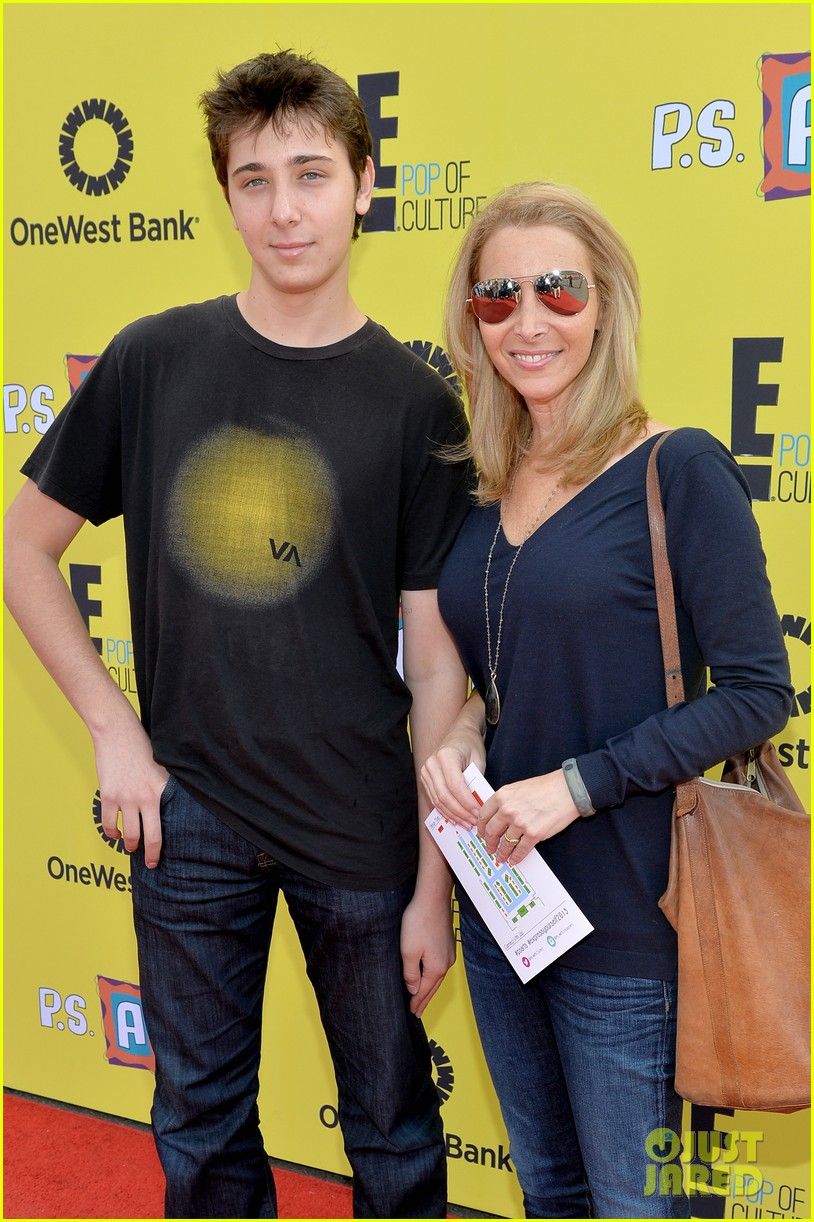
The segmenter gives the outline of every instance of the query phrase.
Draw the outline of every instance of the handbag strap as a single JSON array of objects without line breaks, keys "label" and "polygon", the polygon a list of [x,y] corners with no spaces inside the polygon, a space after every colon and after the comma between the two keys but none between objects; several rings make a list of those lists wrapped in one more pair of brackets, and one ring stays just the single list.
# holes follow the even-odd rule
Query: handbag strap
[{"label": "handbag strap", "polygon": [[[678,639],[674,590],[667,552],[665,520],[656,458],[659,449],[673,430],[666,430],[658,438],[649,456],[646,480],[647,502],[657,606],[664,671],[667,708],[684,701],[685,697]],[[674,812],[677,818],[689,813],[695,808],[697,800],[695,780],[677,782]]]},{"label": "handbag strap", "polygon": [[678,639],[673,582],[667,553],[665,521],[657,462],[657,454],[663,443],[674,430],[667,430],[661,434],[652,449],[648,460],[646,482],[648,517],[650,533],[656,596],[664,669],[667,707],[682,702],[685,698]]},{"label": "handbag strap", "polygon": [[[689,819],[684,824],[689,869],[694,900],[698,939],[708,1004],[715,1019],[711,1032],[723,1092],[732,1091],[743,1101],[737,1058],[733,1046],[729,999],[726,987],[726,974],[723,961],[712,867],[704,819]],[[653,565],[668,707],[685,700],[678,641],[674,588],[667,554],[665,521],[657,463],[657,452],[672,430],[659,437],[649,456],[647,471],[647,498]],[[696,781],[691,780],[677,783],[674,810],[674,819],[693,813],[697,803]]]}]

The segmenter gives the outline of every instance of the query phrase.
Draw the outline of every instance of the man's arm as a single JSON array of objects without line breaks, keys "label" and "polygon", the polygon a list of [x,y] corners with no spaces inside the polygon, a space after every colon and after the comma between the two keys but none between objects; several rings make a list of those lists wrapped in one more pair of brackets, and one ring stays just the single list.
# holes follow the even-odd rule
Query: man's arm
[{"label": "man's arm", "polygon": [[160,853],[161,837],[159,813],[160,795],[169,774],[153,760],[152,745],[131,705],[113,681],[93,645],[74,600],[58,567],[62,555],[86,520],[44,494],[29,479],[11,505],[5,517],[5,602],[42,663],[84,722],[93,740],[101,798],[103,827],[108,836],[118,839],[118,811],[122,811],[122,835],[128,852],[137,848],[143,826],[146,865],[156,866]]},{"label": "man's arm", "polygon": [[[440,615],[434,590],[402,591],[405,680],[412,693],[413,701],[410,717],[411,740],[417,779],[425,759],[437,746],[464,703],[466,695],[466,675],[455,645]],[[456,957],[451,921],[451,877],[445,861],[424,825],[424,820],[430,809],[422,785],[418,782],[419,830],[419,863],[415,894],[403,917],[401,945],[405,981],[412,996],[411,1011],[421,1014]]]}]

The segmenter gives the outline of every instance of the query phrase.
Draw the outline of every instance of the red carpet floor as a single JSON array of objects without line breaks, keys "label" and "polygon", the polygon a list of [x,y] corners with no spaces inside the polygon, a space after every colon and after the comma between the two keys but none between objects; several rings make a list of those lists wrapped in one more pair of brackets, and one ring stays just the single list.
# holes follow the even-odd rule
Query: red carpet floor
[{"label": "red carpet floor", "polygon": [[[4,1217],[12,1219],[135,1218],[163,1218],[163,1178],[149,1131],[73,1110],[7,1094],[4,1098]],[[275,1167],[280,1218],[352,1218],[351,1191],[348,1186]]]}]

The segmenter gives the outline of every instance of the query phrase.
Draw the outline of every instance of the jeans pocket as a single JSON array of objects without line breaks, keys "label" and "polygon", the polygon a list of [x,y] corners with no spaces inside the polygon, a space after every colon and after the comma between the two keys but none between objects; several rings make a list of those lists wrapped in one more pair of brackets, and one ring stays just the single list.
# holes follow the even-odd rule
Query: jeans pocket
[{"label": "jeans pocket", "polygon": [[167,781],[161,792],[160,799],[160,809],[162,813],[167,805],[179,788],[179,783],[173,774],[169,774]]},{"label": "jeans pocket", "polygon": [[669,988],[663,981],[649,978],[611,975],[602,973],[586,972],[562,966],[555,967],[556,975],[561,978],[566,989],[570,1004],[575,1008],[586,1013],[602,1012],[609,1019],[614,1016],[623,1020],[626,1015],[635,1020],[635,1015],[661,1017],[669,1016]]}]

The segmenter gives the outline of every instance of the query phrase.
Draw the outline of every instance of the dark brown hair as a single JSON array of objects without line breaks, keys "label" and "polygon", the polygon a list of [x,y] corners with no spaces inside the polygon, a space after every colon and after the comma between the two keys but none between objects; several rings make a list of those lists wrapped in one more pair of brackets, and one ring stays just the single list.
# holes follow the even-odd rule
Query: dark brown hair
[{"label": "dark brown hair", "polygon": [[[288,49],[272,53],[263,53],[218,75],[218,86],[200,96],[200,105],[204,114],[212,161],[218,181],[228,195],[227,164],[230,138],[239,130],[257,132],[270,121],[278,134],[293,121],[312,121],[345,146],[351,167],[358,186],[372,148],[371,135],[361,101],[348,83],[325,66]],[[358,237],[363,217],[356,215],[353,237]]]}]

